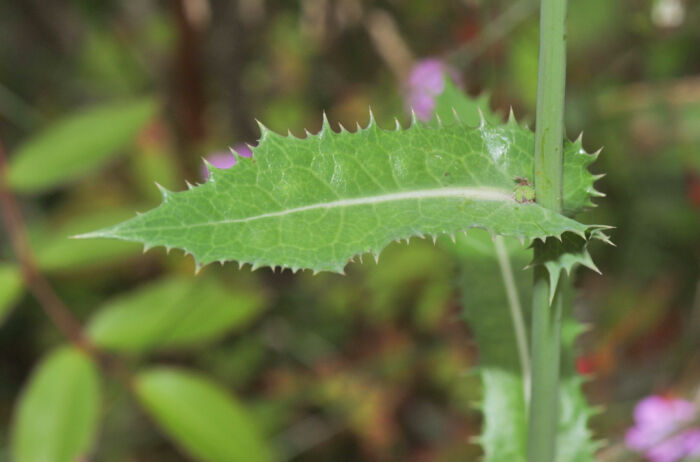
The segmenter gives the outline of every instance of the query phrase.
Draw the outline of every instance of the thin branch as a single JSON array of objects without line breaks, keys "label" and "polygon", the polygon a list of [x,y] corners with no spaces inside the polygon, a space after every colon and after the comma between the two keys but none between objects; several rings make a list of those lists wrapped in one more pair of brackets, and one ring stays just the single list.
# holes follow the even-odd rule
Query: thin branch
[{"label": "thin branch", "polygon": [[7,183],[9,171],[6,155],[1,140],[0,143],[0,204],[2,208],[3,222],[19,264],[24,281],[32,294],[37,300],[46,314],[66,338],[77,347],[96,357],[98,351],[85,335],[80,323],[73,315],[38,269],[33,251],[27,237],[26,227],[23,220],[16,200]]},{"label": "thin branch", "polygon": [[369,13],[366,18],[365,23],[367,30],[377,52],[396,76],[399,81],[403,82],[410,71],[413,64],[414,59],[413,55],[406,42],[401,35],[397,24],[390,14],[382,10],[376,9]]},{"label": "thin branch", "polygon": [[461,68],[466,68],[478,58],[493,45],[512,32],[513,29],[532,16],[537,10],[538,4],[537,0],[519,0],[507,8],[502,14],[486,25],[476,41],[470,41],[448,52],[443,58]]},{"label": "thin branch", "polygon": [[513,274],[512,268],[505,244],[502,236],[496,236],[493,241],[495,246],[498,262],[505,288],[516,338],[523,379],[525,402],[529,403],[530,377],[530,357],[528,345],[528,341],[522,307]]},{"label": "thin branch", "polygon": [[27,237],[27,230],[15,197],[7,183],[9,172],[7,159],[1,139],[0,141],[0,214],[15,254],[19,264],[24,282],[47,316],[57,328],[68,340],[73,345],[92,357],[95,361],[104,371],[118,380],[128,389],[132,389],[131,373],[126,366],[118,358],[99,349],[87,336],[79,320],[73,316],[71,310],[67,307],[41,272],[36,262],[35,255]]}]

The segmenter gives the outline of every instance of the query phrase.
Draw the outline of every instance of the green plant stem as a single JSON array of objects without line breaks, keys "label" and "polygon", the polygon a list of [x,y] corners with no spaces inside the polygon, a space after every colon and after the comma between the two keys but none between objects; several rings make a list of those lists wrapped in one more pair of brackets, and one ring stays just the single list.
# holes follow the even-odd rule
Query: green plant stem
[{"label": "green plant stem", "polygon": [[530,381],[530,360],[524,316],[513,274],[512,268],[502,235],[494,237],[494,244],[501,274],[504,284],[508,301],[515,334],[523,377],[525,403],[529,403]]},{"label": "green plant stem", "polygon": [[532,338],[532,373],[530,397],[528,444],[528,462],[552,462],[555,458],[558,421],[559,381],[560,367],[560,342],[562,303],[561,291],[557,290],[551,306],[549,302],[549,279],[545,268],[539,265],[535,270],[535,279],[533,291]]},{"label": "green plant stem", "polygon": [[[563,125],[566,69],[566,0],[541,0],[540,41],[534,171],[535,194],[537,203],[556,212],[560,212],[562,204]],[[535,269],[533,294],[532,339],[532,381],[528,436],[528,462],[551,462],[555,460],[558,417],[560,354],[560,340],[562,301],[558,289],[550,306],[549,296],[550,290],[547,270],[539,265]],[[544,250],[547,243],[535,243],[535,255]]]},{"label": "green plant stem", "polygon": [[562,191],[563,143],[564,129],[563,125],[566,70],[566,14],[567,0],[542,0],[541,5],[539,62],[535,145],[534,174],[536,201],[544,207],[559,212],[562,206]]}]

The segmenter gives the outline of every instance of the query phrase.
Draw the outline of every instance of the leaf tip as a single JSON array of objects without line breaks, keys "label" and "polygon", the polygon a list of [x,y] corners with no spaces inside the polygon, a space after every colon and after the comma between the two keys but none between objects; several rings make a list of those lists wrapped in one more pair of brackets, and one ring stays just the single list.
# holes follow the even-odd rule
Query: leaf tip
[{"label": "leaf tip", "polygon": [[104,232],[100,230],[101,231],[96,231],[84,233],[68,236],[70,240],[71,239],[90,239],[94,238],[107,237]]}]

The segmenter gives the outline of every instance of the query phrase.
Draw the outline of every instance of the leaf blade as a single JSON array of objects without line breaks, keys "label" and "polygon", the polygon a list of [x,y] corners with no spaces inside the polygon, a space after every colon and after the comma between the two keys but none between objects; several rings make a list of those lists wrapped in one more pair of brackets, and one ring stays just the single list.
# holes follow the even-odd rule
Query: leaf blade
[{"label": "leaf blade", "polygon": [[81,352],[73,348],[64,347],[51,354],[37,367],[23,393],[18,405],[13,423],[11,444],[13,460],[17,462],[73,462],[87,452],[95,436],[98,422],[99,392],[99,381],[96,368],[90,359]]},{"label": "leaf blade", "polygon": [[137,289],[106,303],[91,320],[87,328],[88,335],[99,347],[112,351],[130,353],[143,353],[155,350],[167,350],[187,347],[204,342],[212,341],[234,330],[245,327],[264,307],[262,297],[253,291],[229,290],[212,279],[175,276],[163,279]]},{"label": "leaf blade", "polygon": [[[516,176],[531,176],[533,134],[514,123],[501,126],[466,127],[459,122],[432,127],[421,123],[403,131],[384,131],[372,121],[369,126],[354,133],[333,133],[327,123],[319,134],[302,139],[277,135],[265,130],[252,159],[243,158],[230,170],[213,169],[210,181],[191,190],[178,193],[163,191],[164,201],[159,207],[119,225],[81,237],[108,237],[142,242],[148,247],[159,245],[181,248],[194,255],[198,265],[221,260],[235,260],[253,265],[341,272],[350,259],[367,252],[377,254],[391,241],[424,235],[451,234],[474,227],[486,228],[493,233],[530,240],[571,231],[583,236],[589,227],[532,203],[519,203],[512,196]],[[579,163],[591,162],[590,155],[569,150]]]},{"label": "leaf blade", "polygon": [[164,431],[169,436],[194,457],[205,462],[243,462],[254,461],[263,462],[271,460],[271,455],[250,416],[240,404],[226,391],[204,378],[191,373],[169,368],[159,368],[147,370],[138,375],[135,384],[136,393],[141,403]]},{"label": "leaf blade", "polygon": [[24,193],[32,193],[41,192],[62,185],[90,172],[105,163],[130,141],[147,120],[155,113],[156,105],[151,98],[124,103],[117,103],[101,105],[67,116],[51,125],[19,147],[10,160],[8,176],[8,183],[13,190]]}]

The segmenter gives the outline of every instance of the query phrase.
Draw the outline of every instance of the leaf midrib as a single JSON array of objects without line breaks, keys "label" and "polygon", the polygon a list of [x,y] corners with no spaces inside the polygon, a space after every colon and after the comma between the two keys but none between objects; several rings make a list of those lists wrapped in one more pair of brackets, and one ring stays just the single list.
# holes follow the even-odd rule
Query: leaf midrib
[{"label": "leaf midrib", "polygon": [[[390,202],[395,202],[407,200],[436,199],[443,198],[459,198],[482,201],[516,202],[509,191],[504,189],[485,187],[449,187],[409,191],[338,200],[328,202],[318,203],[271,212],[249,217],[229,219],[171,226],[155,227],[149,227],[148,231],[163,230],[185,229],[239,223],[246,223],[262,219],[281,217],[313,210],[339,208],[366,205],[373,205]],[[99,231],[95,233],[89,233],[76,236],[78,238],[83,238],[103,236],[105,233]]]}]

